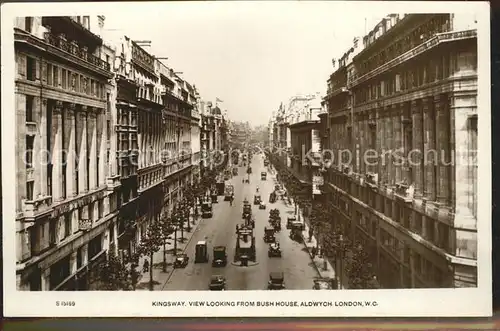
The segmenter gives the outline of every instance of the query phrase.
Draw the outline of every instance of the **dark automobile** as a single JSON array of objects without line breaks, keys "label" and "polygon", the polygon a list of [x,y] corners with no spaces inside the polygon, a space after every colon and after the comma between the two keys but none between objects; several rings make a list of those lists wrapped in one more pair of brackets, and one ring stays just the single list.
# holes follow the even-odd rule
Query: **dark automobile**
[{"label": "dark automobile", "polygon": [[255,195],[254,198],[254,205],[259,205],[262,200],[260,195]]},{"label": "dark automobile", "polygon": [[259,209],[266,209],[266,205],[265,202],[261,201],[259,205]]},{"label": "dark automobile", "polygon": [[263,239],[265,243],[274,243],[276,239],[275,240],[274,232],[274,228],[266,226],[264,230],[264,237]]},{"label": "dark automobile", "polygon": [[189,261],[189,257],[185,254],[181,254],[177,256],[174,263],[174,268],[182,268],[186,267]]},{"label": "dark automobile", "polygon": [[279,243],[273,243],[269,245],[268,256],[269,257],[282,257],[282,253],[280,248]]},{"label": "dark automobile", "polygon": [[266,180],[267,176],[267,173],[265,172],[261,172],[261,180]]},{"label": "dark automobile", "polygon": [[212,266],[215,267],[223,267],[227,265],[227,261],[226,246],[215,246],[213,249],[213,259]]},{"label": "dark automobile", "polygon": [[271,272],[269,276],[268,289],[271,290],[280,290],[285,289],[284,280],[284,276],[283,272]]},{"label": "dark automobile", "polygon": [[214,291],[221,291],[225,290],[226,285],[226,281],[223,275],[213,275],[211,278],[209,286],[209,290]]}]

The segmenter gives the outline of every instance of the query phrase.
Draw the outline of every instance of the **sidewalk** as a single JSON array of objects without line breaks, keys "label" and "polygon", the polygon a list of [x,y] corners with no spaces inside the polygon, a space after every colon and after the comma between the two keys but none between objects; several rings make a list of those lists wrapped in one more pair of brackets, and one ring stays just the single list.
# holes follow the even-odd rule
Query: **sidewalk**
[{"label": "sidewalk", "polygon": [[[312,250],[313,247],[318,247],[318,242],[314,235],[312,236],[310,241],[309,238],[309,221],[307,217],[304,217],[302,210],[299,208],[298,212],[300,215],[300,219],[305,224],[304,229],[302,233],[303,242],[308,252],[316,270],[320,278],[336,279],[336,274],[334,264],[326,258],[320,258],[317,254],[313,259]],[[290,204],[286,201],[282,201],[285,205],[287,207],[293,210],[294,208],[294,203]],[[275,182],[277,181],[275,172],[271,177]],[[345,280],[341,286],[341,289],[346,289]],[[327,269],[324,268],[326,262]]]},{"label": "sidewalk", "polygon": [[[162,246],[153,256],[153,263],[150,261],[150,268],[153,267],[153,290],[158,291],[162,290],[164,285],[170,277],[173,271],[173,264],[175,260],[174,245],[174,234],[171,234],[172,238],[166,246],[166,251],[167,271],[163,273],[163,257],[164,251]],[[198,226],[203,220],[199,215],[198,218],[194,218],[196,220],[194,226],[193,223],[193,216],[190,216],[191,228],[190,232],[186,231],[187,226],[184,227],[184,241],[180,242],[181,234],[181,230],[177,229],[177,254],[183,254]],[[136,291],[149,291],[149,285],[150,275],[149,271],[144,273],[143,268],[144,260],[150,257],[141,256],[139,259],[139,265],[137,269],[140,275],[136,288]]]}]

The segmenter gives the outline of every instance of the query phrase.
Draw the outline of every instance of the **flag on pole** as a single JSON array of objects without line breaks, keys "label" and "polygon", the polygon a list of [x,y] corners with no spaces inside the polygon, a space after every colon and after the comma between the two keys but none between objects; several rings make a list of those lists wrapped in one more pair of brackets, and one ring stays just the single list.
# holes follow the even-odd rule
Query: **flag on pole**
[{"label": "flag on pole", "polygon": [[223,102],[223,100],[222,100],[217,97],[216,98],[216,102]]}]

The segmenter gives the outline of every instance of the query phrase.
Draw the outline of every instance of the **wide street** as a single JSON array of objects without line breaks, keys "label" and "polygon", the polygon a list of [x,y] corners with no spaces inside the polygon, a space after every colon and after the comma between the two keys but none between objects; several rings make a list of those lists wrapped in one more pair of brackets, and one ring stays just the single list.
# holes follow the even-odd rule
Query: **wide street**
[{"label": "wide street", "polygon": [[[268,173],[266,181],[261,180],[260,175],[261,171],[266,171],[262,155],[258,154],[253,157],[251,165],[253,172],[250,176],[250,183],[242,183],[242,179],[247,176],[245,172],[246,167],[239,167],[239,175],[226,182],[235,186],[235,198],[232,206],[219,195],[219,202],[213,205],[214,214],[212,218],[203,220],[196,230],[186,249],[186,253],[190,258],[189,264],[183,269],[175,269],[162,290],[207,290],[212,275],[224,275],[227,282],[226,290],[266,290],[269,278],[269,273],[275,271],[282,271],[285,277],[284,281],[287,289],[311,289],[313,284],[313,278],[318,276],[309,256],[304,248],[304,244],[293,241],[289,238],[289,232],[286,228],[286,216],[292,214],[292,207],[287,207],[282,200],[270,205],[268,201],[269,195],[273,190],[275,183],[272,175]],[[252,205],[252,212],[255,216],[255,227],[257,264],[246,267],[232,264],[236,243],[236,225],[243,223],[242,214],[243,201],[245,197]],[[268,223],[269,210],[273,208],[279,208],[282,219],[282,230],[276,234],[276,238],[280,243],[282,251],[282,258],[268,258],[268,244],[263,242],[264,228]],[[227,247],[228,262],[226,267],[212,267],[213,246],[223,245]],[[199,240],[206,240],[208,244],[209,258],[209,263],[194,263],[195,245]],[[257,185],[263,199],[268,207],[264,210],[259,210],[257,205],[253,205],[253,200]]]}]

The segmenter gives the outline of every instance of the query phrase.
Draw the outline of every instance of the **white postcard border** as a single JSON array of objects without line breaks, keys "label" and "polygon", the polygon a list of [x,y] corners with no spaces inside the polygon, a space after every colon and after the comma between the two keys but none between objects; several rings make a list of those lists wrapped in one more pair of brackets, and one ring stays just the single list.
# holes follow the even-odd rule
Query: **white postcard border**
[{"label": "white postcard border", "polygon": [[[492,288],[491,247],[491,153],[490,52],[490,11],[488,2],[368,2],[338,3],[342,6],[355,6],[366,10],[367,6],[387,7],[387,12],[458,12],[477,13],[478,23],[478,77],[479,147],[478,185],[481,189],[478,212],[478,287],[465,289],[432,289],[324,291],[236,291],[214,292],[205,291],[129,292],[27,292],[16,290],[15,265],[15,185],[11,185],[15,177],[15,166],[13,161],[15,153],[13,122],[15,124],[14,63],[12,22],[15,16],[34,16],[42,14],[59,15],[77,12],[116,13],[116,3],[51,3],[3,4],[2,9],[2,120],[3,228],[4,294],[4,315],[13,317],[46,316],[71,317],[106,316],[226,316],[340,316],[492,316],[491,293]],[[261,302],[265,301],[282,302],[322,301],[334,303],[333,307],[248,307],[240,306],[202,308],[189,306],[188,301],[221,302]],[[187,5],[186,3],[120,3],[120,11],[134,10],[140,5],[142,9],[148,6]],[[340,307],[334,305],[349,301],[377,302],[377,307]],[[185,302],[185,307],[154,307],[152,301]],[[260,5],[279,10],[291,3],[268,2]],[[236,2],[209,4],[224,11],[225,6],[233,6]],[[56,306],[57,302],[74,301],[77,305],[73,307]]]}]

